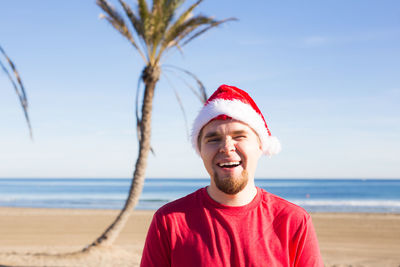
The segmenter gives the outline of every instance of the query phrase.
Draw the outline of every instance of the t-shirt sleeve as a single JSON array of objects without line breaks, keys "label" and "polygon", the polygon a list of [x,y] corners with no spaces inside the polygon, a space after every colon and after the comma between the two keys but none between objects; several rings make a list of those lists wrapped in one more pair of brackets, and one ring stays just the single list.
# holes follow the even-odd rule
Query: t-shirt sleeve
[{"label": "t-shirt sleeve", "polygon": [[300,231],[300,235],[299,237],[297,249],[296,258],[294,266],[299,267],[322,267],[324,266],[320,252],[317,238],[313,224],[310,216],[309,215],[305,222]]},{"label": "t-shirt sleeve", "polygon": [[149,228],[147,235],[143,252],[140,267],[164,267],[171,266],[170,255],[170,246],[168,240],[166,225],[161,214],[155,213]]}]

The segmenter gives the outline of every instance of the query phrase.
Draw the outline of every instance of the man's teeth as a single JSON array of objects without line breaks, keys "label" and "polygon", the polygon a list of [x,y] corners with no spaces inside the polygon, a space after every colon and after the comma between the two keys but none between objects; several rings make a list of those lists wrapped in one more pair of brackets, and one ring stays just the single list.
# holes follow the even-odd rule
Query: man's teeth
[{"label": "man's teeth", "polygon": [[233,162],[219,163],[218,166],[221,167],[232,167],[240,165],[240,164],[239,160],[238,162]]}]

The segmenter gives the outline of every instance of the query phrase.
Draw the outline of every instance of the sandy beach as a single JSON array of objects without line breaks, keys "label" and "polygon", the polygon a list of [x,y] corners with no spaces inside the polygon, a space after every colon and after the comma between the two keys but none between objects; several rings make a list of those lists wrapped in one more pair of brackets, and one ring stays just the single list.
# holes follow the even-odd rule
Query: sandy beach
[{"label": "sandy beach", "polygon": [[[63,257],[55,255],[45,255],[40,253],[53,254],[78,251],[97,237],[113,219],[119,211],[107,210],[40,209],[22,208],[4,208],[0,209],[0,266],[138,266],[148,226],[151,220],[153,211],[135,211],[113,248],[93,253],[84,257],[77,256]],[[314,213],[312,216],[320,244],[322,254],[326,266],[400,266],[400,214],[367,214],[345,213]]]}]

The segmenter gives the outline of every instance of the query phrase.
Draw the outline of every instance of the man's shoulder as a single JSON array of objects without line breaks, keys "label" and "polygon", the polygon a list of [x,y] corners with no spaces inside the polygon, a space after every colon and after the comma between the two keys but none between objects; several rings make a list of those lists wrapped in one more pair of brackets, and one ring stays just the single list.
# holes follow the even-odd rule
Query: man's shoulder
[{"label": "man's shoulder", "polygon": [[170,202],[164,205],[157,210],[155,214],[163,216],[170,214],[179,213],[186,213],[192,210],[201,205],[202,200],[201,200],[204,188],[201,188],[183,197]]},{"label": "man's shoulder", "polygon": [[283,198],[273,194],[261,189],[262,195],[262,202],[264,207],[270,211],[277,217],[287,217],[296,218],[302,220],[308,220],[310,216],[307,211],[303,208]]}]

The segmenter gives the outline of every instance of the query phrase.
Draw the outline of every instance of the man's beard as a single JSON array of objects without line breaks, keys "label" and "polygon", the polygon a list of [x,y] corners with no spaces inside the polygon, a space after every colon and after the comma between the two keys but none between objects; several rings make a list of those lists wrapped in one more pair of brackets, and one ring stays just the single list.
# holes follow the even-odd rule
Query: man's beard
[{"label": "man's beard", "polygon": [[223,192],[230,195],[234,195],[238,193],[244,189],[248,182],[248,172],[245,170],[243,170],[240,177],[230,177],[220,178],[216,172],[214,172],[214,174],[213,179],[218,189]]}]

